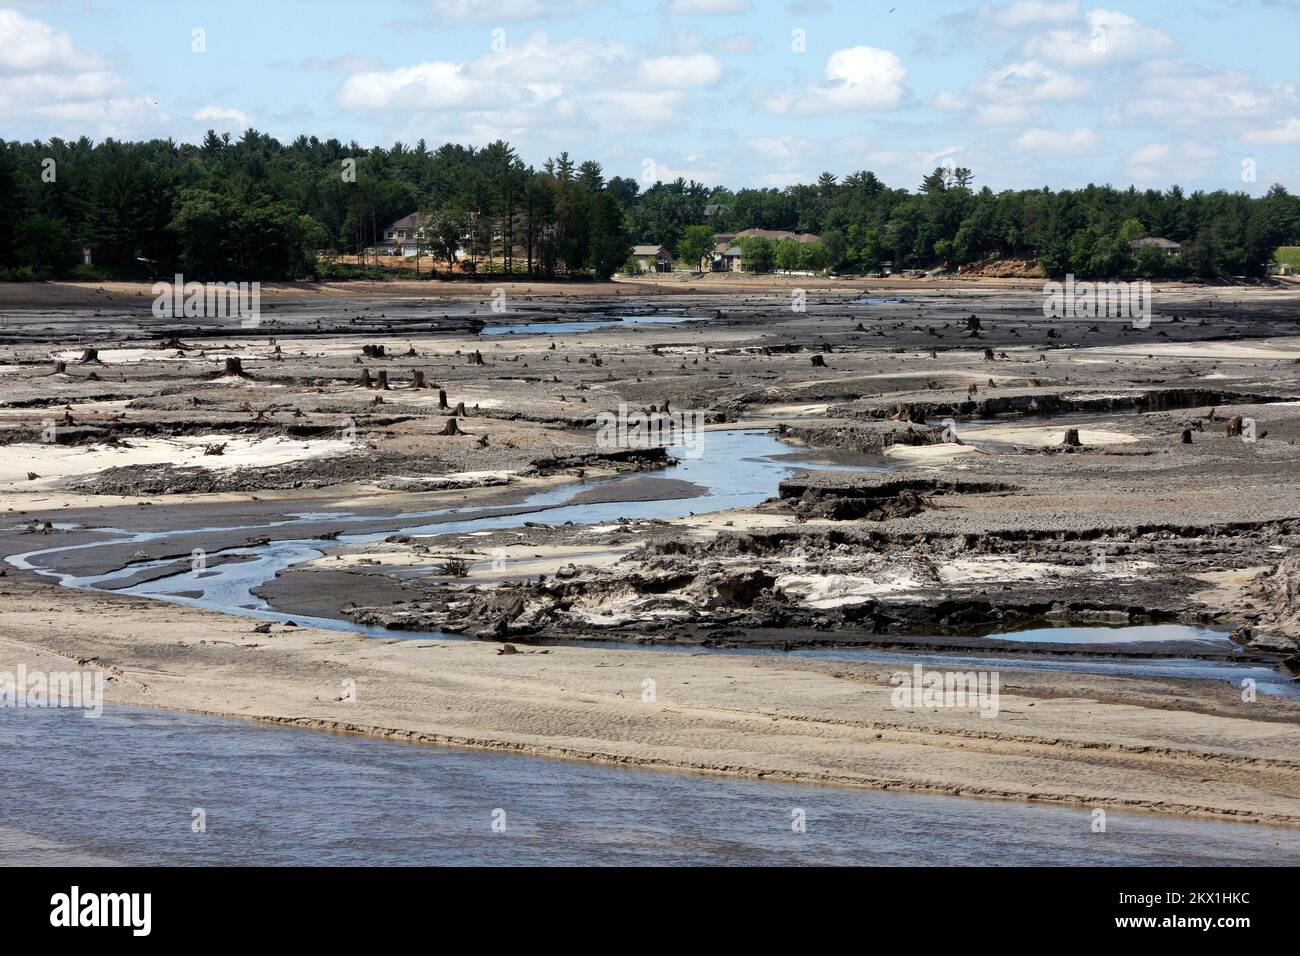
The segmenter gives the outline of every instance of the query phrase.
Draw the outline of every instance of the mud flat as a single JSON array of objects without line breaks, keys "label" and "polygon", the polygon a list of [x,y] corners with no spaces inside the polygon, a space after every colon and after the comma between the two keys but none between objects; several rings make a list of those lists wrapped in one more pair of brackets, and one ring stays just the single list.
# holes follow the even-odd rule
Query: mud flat
[{"label": "mud flat", "polygon": [[[494,314],[475,285],[274,290],[257,334],[228,323],[160,328],[136,288],[9,287],[0,366],[0,554],[0,663],[78,661],[109,672],[112,702],[479,748],[789,780],[1126,808],[1292,825],[1300,823],[1299,705],[1285,692],[1300,661],[1300,340],[1294,288],[1157,288],[1153,323],[1043,319],[1041,285],[919,284],[907,295],[876,283],[828,283],[809,291],[807,312],[791,312],[789,290],[776,283],[666,288],[630,283],[570,290],[510,288],[508,313]],[[917,664],[943,666],[997,670],[1002,696],[995,719],[964,709],[896,706],[891,678]],[[706,425],[697,448],[612,448],[598,440],[597,419],[619,411],[699,410]],[[1050,633],[1055,628],[1116,628],[1114,639]]]}]

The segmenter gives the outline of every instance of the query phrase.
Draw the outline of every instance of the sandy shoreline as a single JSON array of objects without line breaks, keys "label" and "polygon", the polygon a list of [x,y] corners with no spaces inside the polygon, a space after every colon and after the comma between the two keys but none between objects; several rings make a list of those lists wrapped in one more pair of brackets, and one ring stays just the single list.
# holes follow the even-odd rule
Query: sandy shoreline
[{"label": "sandy shoreline", "polygon": [[[57,670],[83,663],[111,674],[107,701],[395,739],[657,768],[904,791],[1024,800],[1300,826],[1300,705],[1284,701],[1244,705],[1228,684],[1004,670],[1000,719],[991,722],[968,710],[897,710],[890,703],[889,666],[798,659],[556,647],[500,656],[496,644],[468,641],[391,640],[281,625],[257,634],[248,620],[133,598],[62,589],[43,580],[0,595],[0,667]],[[356,701],[342,701],[347,681],[355,681]],[[646,679],[654,681],[655,701],[642,700]]]}]

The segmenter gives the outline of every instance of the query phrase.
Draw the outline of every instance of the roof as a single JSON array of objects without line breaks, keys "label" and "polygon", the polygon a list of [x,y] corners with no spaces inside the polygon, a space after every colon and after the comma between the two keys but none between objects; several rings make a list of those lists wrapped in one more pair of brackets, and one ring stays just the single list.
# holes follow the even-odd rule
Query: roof
[{"label": "roof", "polygon": [[427,222],[427,217],[421,217],[418,212],[413,212],[397,220],[389,225],[387,229],[407,229],[416,228],[418,224],[423,224]]},{"label": "roof", "polygon": [[636,257],[641,256],[656,256],[662,253],[666,254],[670,254],[666,248],[662,245],[645,244],[641,245],[634,245],[632,251],[632,256]]},{"label": "roof", "polygon": [[810,233],[799,233],[781,230],[772,230],[756,228],[751,228],[735,234],[734,238],[739,239],[745,238],[760,237],[772,240],[782,240],[789,239],[804,243],[814,243],[820,241],[820,237]]},{"label": "roof", "polygon": [[1147,246],[1153,246],[1165,249],[1181,249],[1181,244],[1162,237],[1146,237],[1131,242],[1130,247],[1137,248]]}]

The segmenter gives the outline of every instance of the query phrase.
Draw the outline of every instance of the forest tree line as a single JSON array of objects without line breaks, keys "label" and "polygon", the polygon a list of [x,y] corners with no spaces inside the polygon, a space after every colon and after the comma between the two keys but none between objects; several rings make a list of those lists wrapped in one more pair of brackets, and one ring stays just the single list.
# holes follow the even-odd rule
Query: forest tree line
[{"label": "forest tree line", "polygon": [[[372,248],[388,224],[414,211],[427,219],[429,267],[463,272],[504,271],[540,278],[610,275],[623,268],[633,243],[664,245],[692,267],[711,247],[712,234],[758,228],[814,233],[822,240],[803,249],[758,243],[746,268],[872,273],[888,261],[896,269],[964,266],[1002,258],[1037,259],[1048,274],[1101,277],[1262,275],[1277,246],[1300,243],[1300,199],[1278,184],[1258,199],[1241,192],[1191,192],[1089,185],[1079,190],[993,190],[976,186],[970,169],[940,166],[913,190],[889,187],[868,170],[779,189],[709,187],[680,179],[646,185],[562,154],[535,169],[501,140],[481,148],[456,145],[373,148],[304,136],[286,144],[250,129],[237,139],[209,132],[202,143],[80,141],[0,142],[0,277],[14,280],[82,274],[81,249],[93,249],[96,275],[149,276],[180,272],[199,279],[293,279],[347,274],[333,259]],[[1183,244],[1178,257],[1130,242],[1155,235]]]}]

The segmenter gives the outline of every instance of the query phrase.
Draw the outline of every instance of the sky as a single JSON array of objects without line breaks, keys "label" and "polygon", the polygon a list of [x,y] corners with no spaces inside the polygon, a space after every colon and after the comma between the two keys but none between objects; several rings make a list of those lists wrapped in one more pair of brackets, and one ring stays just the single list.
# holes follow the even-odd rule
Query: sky
[{"label": "sky", "polygon": [[1276,181],[1300,193],[1299,0],[1138,0],[1093,5],[1082,0],[928,0],[336,0],[0,0],[0,140],[92,138],[200,140],[208,128],[237,136],[249,126],[287,142],[302,133],[368,145],[511,142],[532,166],[566,149],[576,161],[596,159],[607,173],[651,182],[682,177],[710,185],[775,187],[868,169],[892,186],[915,189],[926,172],[940,165],[969,167],[978,187],[1072,189],[1089,183],[1264,193]]}]

